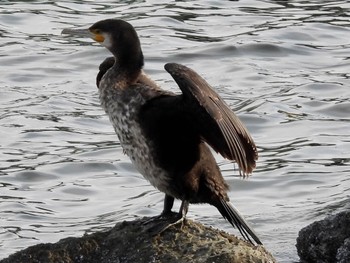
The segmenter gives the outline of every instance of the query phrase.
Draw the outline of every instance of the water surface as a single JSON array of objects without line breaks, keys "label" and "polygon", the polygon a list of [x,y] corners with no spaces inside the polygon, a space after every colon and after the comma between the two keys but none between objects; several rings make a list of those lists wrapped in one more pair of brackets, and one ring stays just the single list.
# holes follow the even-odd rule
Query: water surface
[{"label": "water surface", "polygon": [[[349,208],[350,144],[350,91],[349,87],[350,55],[350,4],[346,1],[329,1],[325,4],[312,1],[190,1],[186,2],[170,1],[63,1],[0,1],[0,69],[1,73],[0,122],[0,258],[31,245],[43,242],[55,242],[64,237],[77,236],[111,227],[117,222],[143,216],[155,216],[162,210],[163,195],[149,185],[135,169],[124,154],[107,118],[99,105],[95,77],[99,63],[109,55],[106,50],[88,39],[74,39],[60,36],[62,29],[72,27],[87,27],[98,20],[115,17],[125,19],[134,25],[139,34],[146,59],[145,69],[165,90],[180,91],[162,67],[166,62],[177,62],[192,67],[214,86],[247,125],[258,146],[260,157],[254,175],[248,179],[240,179],[236,167],[217,155],[220,168],[231,187],[230,198],[252,224],[266,246],[280,262],[298,262],[295,240],[300,229],[313,221]],[[215,208],[205,205],[192,205],[188,217],[233,233],[237,233],[219,214]]]}]

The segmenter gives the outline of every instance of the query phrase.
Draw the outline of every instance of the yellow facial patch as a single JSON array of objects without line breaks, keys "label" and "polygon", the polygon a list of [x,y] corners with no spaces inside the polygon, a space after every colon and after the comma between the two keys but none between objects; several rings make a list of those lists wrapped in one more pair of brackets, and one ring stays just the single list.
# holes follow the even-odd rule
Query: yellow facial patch
[{"label": "yellow facial patch", "polygon": [[104,42],[105,39],[103,35],[96,33],[94,33],[93,39],[98,42],[100,43]]}]

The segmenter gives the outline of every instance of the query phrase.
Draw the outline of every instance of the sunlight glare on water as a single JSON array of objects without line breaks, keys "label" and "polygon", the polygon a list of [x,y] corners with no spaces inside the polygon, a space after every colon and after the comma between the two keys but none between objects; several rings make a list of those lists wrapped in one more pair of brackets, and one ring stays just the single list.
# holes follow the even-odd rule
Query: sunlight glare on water
[{"label": "sunlight glare on water", "polygon": [[[191,67],[204,76],[237,113],[249,129],[259,149],[260,158],[253,176],[244,180],[239,177],[234,165],[217,156],[220,167],[231,188],[230,198],[251,223],[267,248],[279,262],[298,262],[295,246],[298,230],[310,223],[349,208],[350,113],[349,62],[350,5],[345,1],[258,1],[114,1],[5,1],[0,2],[1,89],[0,108],[0,259],[26,247],[43,242],[55,242],[65,237],[82,235],[111,227],[117,222],[143,216],[153,216],[161,213],[163,196],[143,179],[123,153],[112,127],[99,104],[95,80],[98,66],[110,53],[89,39],[67,37],[60,35],[63,28],[88,27],[96,21],[108,18],[122,18],[134,25],[140,37],[146,61],[145,71],[164,88],[179,93],[177,86],[163,69],[166,62],[178,62]],[[214,208],[204,205],[192,205],[188,217],[204,223],[237,234]]]}]

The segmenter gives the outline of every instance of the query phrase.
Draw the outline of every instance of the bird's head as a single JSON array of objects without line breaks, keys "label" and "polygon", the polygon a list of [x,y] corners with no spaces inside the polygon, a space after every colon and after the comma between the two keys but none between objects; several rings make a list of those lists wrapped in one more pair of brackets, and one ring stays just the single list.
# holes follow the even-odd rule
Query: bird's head
[{"label": "bird's head", "polygon": [[108,19],[97,22],[90,27],[89,30],[92,39],[99,43],[108,49],[113,53],[118,49],[122,49],[123,51],[127,51],[128,47],[133,48],[140,47],[139,39],[135,30],[132,25],[125,21],[117,19]]},{"label": "bird's head", "polygon": [[119,19],[108,19],[99,21],[92,25],[90,28],[81,30],[73,29],[64,29],[61,34],[66,34],[84,37],[88,36],[108,49],[116,58],[119,64],[133,64],[142,67],[143,65],[143,56],[139,39],[137,34],[133,26],[127,22]]}]

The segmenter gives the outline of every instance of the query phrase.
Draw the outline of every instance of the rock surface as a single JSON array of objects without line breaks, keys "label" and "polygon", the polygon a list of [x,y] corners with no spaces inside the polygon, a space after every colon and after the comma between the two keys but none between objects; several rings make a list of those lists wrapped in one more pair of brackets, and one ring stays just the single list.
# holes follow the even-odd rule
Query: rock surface
[{"label": "rock surface", "polygon": [[315,262],[320,263],[350,263],[350,211],[345,211],[335,215],[327,217],[321,221],[317,221],[302,229],[299,233],[296,245],[301,262],[306,262],[311,263]]},{"label": "rock surface", "polygon": [[76,262],[125,263],[150,262],[183,263],[192,262],[211,263],[216,262],[225,263],[229,263],[260,262],[258,263],[276,262],[272,256],[261,246],[256,247],[236,237],[210,227],[206,227],[199,223],[187,220],[185,224],[172,226],[161,233],[156,235],[151,234],[154,230],[159,228],[159,225],[165,224],[164,220],[157,219],[149,221],[150,218],[144,218],[133,221],[117,223],[115,227],[108,231],[95,233],[78,238],[67,238],[53,244],[41,244],[33,246],[18,252],[1,261],[1,263],[38,262],[63,262],[67,263]]}]

